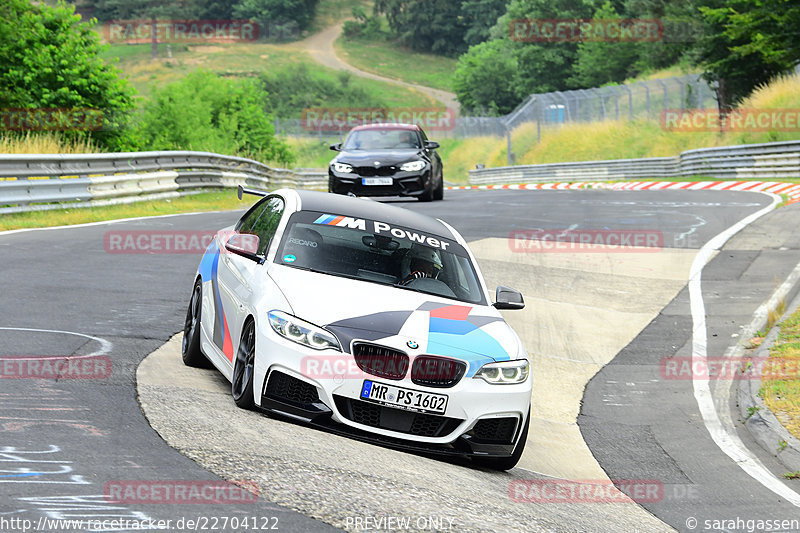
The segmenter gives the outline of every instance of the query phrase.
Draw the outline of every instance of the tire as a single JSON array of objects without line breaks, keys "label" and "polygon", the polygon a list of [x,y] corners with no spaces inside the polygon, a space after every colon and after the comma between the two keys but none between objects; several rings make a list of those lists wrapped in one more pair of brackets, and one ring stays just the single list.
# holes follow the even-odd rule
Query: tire
[{"label": "tire", "polygon": [[434,198],[434,191],[435,187],[433,179],[429,181],[428,186],[420,196],[418,196],[419,201],[424,202],[431,202]]},{"label": "tire", "polygon": [[443,200],[444,191],[443,178],[441,172],[439,175],[438,184],[433,193],[433,200],[439,201]]},{"label": "tire", "polygon": [[515,448],[511,456],[507,457],[491,458],[473,458],[473,462],[478,465],[495,470],[502,471],[509,470],[518,464],[525,447],[530,423],[530,411],[529,411],[526,423],[518,440]]},{"label": "tire", "polygon": [[328,184],[328,191],[329,193],[333,193],[334,191],[334,186],[333,177],[329,175]]},{"label": "tire", "polygon": [[243,330],[236,357],[234,367],[232,385],[232,396],[234,401],[239,408],[246,409],[252,409],[255,405],[253,391],[253,387],[255,352],[255,328],[254,321],[248,319]]},{"label": "tire", "polygon": [[202,282],[199,278],[194,286],[187,311],[182,342],[182,357],[183,361],[186,366],[201,368],[208,368],[212,365],[202,352],[200,345],[201,313],[202,313]]}]

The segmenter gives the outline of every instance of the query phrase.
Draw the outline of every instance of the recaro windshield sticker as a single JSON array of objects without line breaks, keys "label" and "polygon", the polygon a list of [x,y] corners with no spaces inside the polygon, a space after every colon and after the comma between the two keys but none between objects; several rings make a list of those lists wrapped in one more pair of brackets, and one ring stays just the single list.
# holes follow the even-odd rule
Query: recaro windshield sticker
[{"label": "recaro windshield sticker", "polygon": [[312,223],[355,229],[359,229],[366,232],[369,227],[373,234],[378,235],[392,236],[392,237],[426,245],[432,248],[436,248],[446,251],[453,251],[448,249],[453,243],[440,238],[424,234],[413,230],[391,225],[385,222],[367,220],[329,214],[322,214]]}]

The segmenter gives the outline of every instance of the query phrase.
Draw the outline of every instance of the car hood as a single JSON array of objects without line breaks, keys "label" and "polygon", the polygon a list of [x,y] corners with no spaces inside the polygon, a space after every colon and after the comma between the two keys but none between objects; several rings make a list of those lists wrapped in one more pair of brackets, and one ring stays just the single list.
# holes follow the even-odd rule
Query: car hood
[{"label": "car hood", "polygon": [[494,307],[469,304],[418,292],[379,284],[311,272],[276,264],[270,273],[291,306],[294,315],[330,330],[338,337],[345,351],[350,351],[350,342],[355,339],[373,342],[394,348],[413,355],[424,354],[447,356],[468,362],[470,376],[483,364],[522,357],[518,338]]},{"label": "car hood", "polygon": [[420,158],[423,158],[424,154],[419,150],[415,149],[407,150],[390,150],[368,151],[342,151],[335,159],[336,161],[349,164],[355,166],[390,166],[397,165]]}]

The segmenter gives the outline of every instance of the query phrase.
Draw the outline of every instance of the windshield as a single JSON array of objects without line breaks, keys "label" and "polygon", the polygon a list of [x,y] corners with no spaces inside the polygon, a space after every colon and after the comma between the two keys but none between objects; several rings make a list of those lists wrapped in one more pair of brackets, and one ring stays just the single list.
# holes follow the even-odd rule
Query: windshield
[{"label": "windshield", "polygon": [[343,146],[343,150],[356,151],[356,150],[407,149],[418,149],[421,147],[418,135],[415,131],[403,129],[387,129],[385,130],[360,130],[351,132]]},{"label": "windshield", "polygon": [[291,216],[275,259],[276,263],[317,272],[391,286],[459,300],[475,304],[485,305],[485,299],[473,266],[464,248],[450,239],[378,221],[359,219],[318,212],[302,211]]}]

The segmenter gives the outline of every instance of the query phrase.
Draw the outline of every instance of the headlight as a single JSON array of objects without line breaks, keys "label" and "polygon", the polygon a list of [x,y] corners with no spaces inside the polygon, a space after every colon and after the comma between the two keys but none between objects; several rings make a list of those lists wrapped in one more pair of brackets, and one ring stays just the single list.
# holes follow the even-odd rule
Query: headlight
[{"label": "headlight", "polygon": [[419,171],[423,169],[426,165],[425,161],[419,160],[417,161],[413,161],[405,163],[399,168],[403,171]]},{"label": "headlight", "polygon": [[526,359],[485,364],[475,375],[474,378],[480,378],[491,384],[518,384],[526,381],[529,374],[529,363]]},{"label": "headlight", "polygon": [[341,351],[341,348],[336,338],[329,332],[317,326],[281,311],[273,310],[268,313],[269,322],[273,330],[283,337],[289,340],[316,350],[331,349]]},{"label": "headlight", "polygon": [[349,173],[353,172],[353,168],[351,165],[343,163],[335,162],[331,164],[334,170],[335,171],[341,173]]}]

